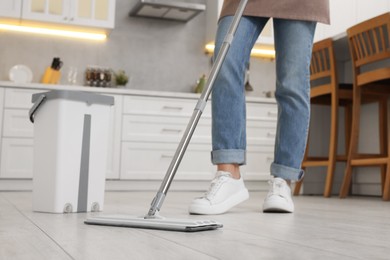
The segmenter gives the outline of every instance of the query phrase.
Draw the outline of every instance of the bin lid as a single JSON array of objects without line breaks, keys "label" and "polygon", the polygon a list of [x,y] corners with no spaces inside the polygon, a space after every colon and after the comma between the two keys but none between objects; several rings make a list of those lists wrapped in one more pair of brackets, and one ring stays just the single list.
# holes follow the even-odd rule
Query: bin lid
[{"label": "bin lid", "polygon": [[89,104],[97,104],[110,105],[114,105],[114,97],[89,92],[81,91],[59,90],[53,90],[46,92],[36,93],[32,95],[32,103],[36,102],[40,96],[44,95],[46,100],[53,99],[65,99],[75,101],[85,102]]}]

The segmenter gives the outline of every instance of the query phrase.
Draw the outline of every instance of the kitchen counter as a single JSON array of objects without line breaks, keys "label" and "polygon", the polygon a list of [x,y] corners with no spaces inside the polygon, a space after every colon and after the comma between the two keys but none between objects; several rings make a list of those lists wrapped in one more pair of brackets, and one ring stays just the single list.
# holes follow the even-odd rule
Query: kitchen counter
[{"label": "kitchen counter", "polygon": [[[0,80],[0,190],[31,190],[31,183],[34,153],[34,130],[33,125],[28,119],[28,110],[32,107],[31,94],[53,90],[67,90],[93,92],[114,96],[115,104],[111,110],[106,178],[109,184],[108,189],[132,190],[137,189],[148,189],[160,182],[163,177],[164,170],[168,168],[169,159],[175,151],[177,144],[180,140],[200,94],[189,93],[137,90],[122,88],[102,88],[66,85],[26,84],[18,84]],[[272,161],[277,120],[277,107],[275,98],[255,97],[247,97],[247,128],[248,152],[247,157],[248,163],[244,170],[247,182],[260,183],[261,187],[266,187],[269,176],[269,166]],[[193,190],[195,181],[201,187],[213,177],[214,170],[210,162],[209,154],[211,146],[211,106],[206,106],[205,110],[179,169],[181,173],[177,177],[181,182],[179,189],[183,189],[184,185],[190,185]]]},{"label": "kitchen counter", "polygon": [[[83,91],[99,93],[105,94],[122,95],[144,96],[165,97],[173,97],[189,99],[198,99],[200,96],[200,94],[192,93],[178,92],[158,91],[142,90],[123,88],[106,88],[96,87],[68,85],[56,85],[36,83],[23,83],[25,84],[10,82],[12,81],[0,81],[0,87],[5,87],[33,89],[52,90],[62,90]],[[251,102],[272,103],[270,104],[276,103],[275,98],[259,97],[247,96],[246,99],[247,102]]]}]

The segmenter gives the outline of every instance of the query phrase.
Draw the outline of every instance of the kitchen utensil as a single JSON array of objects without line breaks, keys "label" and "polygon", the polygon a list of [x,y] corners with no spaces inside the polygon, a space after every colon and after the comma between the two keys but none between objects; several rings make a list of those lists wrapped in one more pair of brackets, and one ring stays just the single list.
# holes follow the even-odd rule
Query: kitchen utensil
[{"label": "kitchen utensil", "polygon": [[31,70],[28,66],[20,64],[13,66],[9,71],[9,77],[10,81],[12,81],[16,83],[31,83],[33,78],[33,74]]}]

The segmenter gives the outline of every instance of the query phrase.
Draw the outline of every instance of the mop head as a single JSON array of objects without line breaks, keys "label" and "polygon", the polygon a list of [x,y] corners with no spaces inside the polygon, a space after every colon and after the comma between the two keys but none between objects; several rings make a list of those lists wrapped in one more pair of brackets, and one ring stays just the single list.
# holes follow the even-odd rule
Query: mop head
[{"label": "mop head", "polygon": [[172,219],[168,219],[160,217],[154,218],[149,218],[141,216],[139,217],[117,216],[102,216],[98,217],[93,217],[86,219],[84,223],[94,225],[114,226],[123,227],[138,228],[149,229],[168,230],[173,231],[192,232],[209,230],[213,230],[224,227],[222,224],[212,220],[198,220]]}]

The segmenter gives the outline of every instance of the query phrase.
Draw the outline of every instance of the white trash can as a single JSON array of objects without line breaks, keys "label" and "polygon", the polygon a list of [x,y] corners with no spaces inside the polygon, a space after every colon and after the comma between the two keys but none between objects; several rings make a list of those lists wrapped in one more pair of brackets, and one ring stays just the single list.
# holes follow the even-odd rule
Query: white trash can
[{"label": "white trash can", "polygon": [[103,210],[108,141],[109,135],[110,111],[114,101],[114,97],[79,91],[72,91],[54,90],[48,92],[33,94],[32,98],[33,106],[30,110],[30,119],[34,124],[34,156],[33,179],[33,210],[41,212],[62,213],[98,211]]}]

